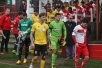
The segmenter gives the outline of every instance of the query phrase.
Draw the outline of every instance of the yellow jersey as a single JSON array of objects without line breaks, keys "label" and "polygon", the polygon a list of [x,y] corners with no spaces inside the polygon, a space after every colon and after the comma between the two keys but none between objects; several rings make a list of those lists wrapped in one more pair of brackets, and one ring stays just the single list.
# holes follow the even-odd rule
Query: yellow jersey
[{"label": "yellow jersey", "polygon": [[54,13],[53,12],[51,13],[47,12],[47,22],[51,22],[51,17],[54,17]]},{"label": "yellow jersey", "polygon": [[65,10],[68,10],[69,7],[65,7]]},{"label": "yellow jersey", "polygon": [[32,18],[32,20],[33,24],[37,22],[39,22],[39,15],[35,16],[33,13]]},{"label": "yellow jersey", "polygon": [[33,32],[35,32],[35,36],[33,37],[35,37],[34,42],[34,44],[40,44],[38,45],[47,44],[47,35],[48,25],[45,23],[42,24],[38,23],[34,23],[31,30]]}]

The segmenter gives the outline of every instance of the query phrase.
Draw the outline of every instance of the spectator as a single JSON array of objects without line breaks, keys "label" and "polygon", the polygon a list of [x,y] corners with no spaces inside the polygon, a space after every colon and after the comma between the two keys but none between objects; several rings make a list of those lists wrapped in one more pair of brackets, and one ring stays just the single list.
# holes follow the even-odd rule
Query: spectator
[{"label": "spectator", "polygon": [[49,1],[48,1],[44,8],[46,9],[46,12],[48,12],[48,9],[51,9],[51,5]]},{"label": "spectator", "polygon": [[[27,18],[27,14],[25,13],[23,14],[23,18],[24,19],[20,20],[18,27],[19,33],[20,34],[23,32],[27,32],[27,34],[24,40],[22,36],[21,41],[18,53],[18,61],[15,63],[19,65],[20,63],[21,65],[21,62],[22,50],[25,43],[26,48],[25,53],[25,57],[23,62],[24,64],[27,63],[27,59],[29,51],[30,41],[30,34],[31,30],[32,22],[31,20]],[[23,40],[22,41],[22,39],[23,39]]]},{"label": "spectator", "polygon": [[[73,32],[74,27],[76,26],[76,23],[71,20],[74,18],[71,16],[68,17],[68,21],[67,22],[65,22],[66,30],[67,30],[67,37],[66,37],[66,56],[68,57],[65,60],[68,60],[69,58],[73,58],[74,59],[74,42],[72,38],[72,32]],[[72,52],[72,54],[70,54]],[[72,51],[70,52],[70,51]]]},{"label": "spectator", "polygon": [[16,40],[16,44],[15,42],[14,48],[12,52],[18,54],[16,53],[17,51],[17,40],[18,34],[19,32],[17,28],[18,28],[18,26],[20,19],[24,18],[23,17],[23,13],[21,12],[19,12],[17,17],[14,19],[13,28],[13,35],[14,33]]},{"label": "spectator", "polygon": [[[0,25],[2,32],[3,30],[3,33],[6,38],[2,37],[1,48],[1,54],[8,53],[8,43],[10,35],[11,23],[10,13],[10,9],[8,7],[5,12],[2,16],[1,21],[1,27]],[[5,44],[5,52],[3,52],[3,48]]]},{"label": "spectator", "polygon": [[65,10],[68,10],[69,6],[69,3],[68,2],[64,2]]},{"label": "spectator", "polygon": [[67,21],[67,17],[68,11],[64,9],[66,8],[63,6],[62,5],[60,12],[59,12],[61,16],[60,19],[61,21],[66,22]]},{"label": "spectator", "polygon": [[25,3],[25,1],[22,1],[21,5],[20,6],[20,12],[24,12],[25,14],[27,7]]}]

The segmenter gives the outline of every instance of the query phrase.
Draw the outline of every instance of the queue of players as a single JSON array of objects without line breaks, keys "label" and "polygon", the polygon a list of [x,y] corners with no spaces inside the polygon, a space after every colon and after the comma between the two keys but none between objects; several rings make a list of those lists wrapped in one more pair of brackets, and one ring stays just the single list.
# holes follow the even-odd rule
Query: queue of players
[{"label": "queue of players", "polygon": [[[74,19],[75,19],[75,14],[81,14],[85,13],[86,15],[90,15],[90,8],[92,8],[94,13],[96,14],[96,0],[93,0],[93,2],[92,4],[87,2],[86,4],[83,0],[79,5],[78,1],[73,1],[72,5],[70,7],[69,4],[66,2],[62,4],[64,5],[57,5],[53,10],[49,8],[46,13],[42,13],[38,14],[38,12],[35,8],[34,13],[32,16],[30,21],[29,17],[28,19],[26,13],[19,12],[17,17],[14,19],[13,23],[13,27],[11,30],[11,19],[9,13],[10,15],[10,10],[8,7],[3,15],[0,15],[0,32],[2,35],[1,50],[1,54],[7,54],[8,52],[8,44],[10,35],[10,31],[12,31],[15,36],[16,40],[16,42],[14,46],[13,52],[17,52],[17,53],[18,57],[16,64],[20,65],[22,61],[21,60],[23,48],[24,44],[26,48],[25,51],[25,56],[23,62],[25,64],[27,63],[27,59],[29,52],[29,46],[31,45],[34,50],[34,57],[33,57],[30,65],[29,68],[33,68],[34,66],[35,61],[38,59],[38,56],[42,56],[42,58],[40,64],[40,68],[44,68],[45,64],[46,55],[48,54],[47,48],[46,44],[49,43],[49,46],[48,46],[51,50],[52,52],[51,61],[51,68],[56,68],[55,61],[56,63],[57,56],[57,52],[60,48],[62,46],[66,45],[66,59],[64,60],[68,60],[71,56],[74,59],[75,63],[75,68],[83,68],[89,58],[89,55],[87,47],[87,40],[88,24],[90,21],[90,17],[84,17],[80,16],[76,17],[81,21],[76,23]],[[22,32],[26,32],[26,36],[24,40],[21,39],[20,46],[18,50],[18,53],[17,51],[18,45],[18,35],[22,33]],[[84,58],[81,65],[79,67],[79,59],[82,54],[84,57]],[[72,48],[72,56],[70,53],[70,48]],[[5,49],[5,53],[4,51],[3,49]],[[5,44],[5,48],[4,46]]]}]

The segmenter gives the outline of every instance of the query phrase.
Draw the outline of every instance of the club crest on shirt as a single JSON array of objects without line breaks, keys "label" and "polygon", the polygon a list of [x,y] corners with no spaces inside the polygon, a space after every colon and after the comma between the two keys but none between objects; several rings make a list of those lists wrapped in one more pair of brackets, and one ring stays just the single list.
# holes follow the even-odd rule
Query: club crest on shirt
[{"label": "club crest on shirt", "polygon": [[38,30],[41,31],[46,31],[46,27],[44,25],[44,28],[42,28],[39,26],[38,25]]}]

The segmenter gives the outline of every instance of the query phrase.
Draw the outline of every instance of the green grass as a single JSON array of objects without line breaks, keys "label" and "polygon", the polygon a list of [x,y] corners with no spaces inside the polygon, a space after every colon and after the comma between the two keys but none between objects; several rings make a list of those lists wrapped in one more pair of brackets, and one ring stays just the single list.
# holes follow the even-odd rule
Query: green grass
[{"label": "green grass", "polygon": [[[92,60],[90,59],[87,63],[85,67],[83,68],[102,68],[102,61],[96,60]],[[74,68],[74,61],[71,59],[69,59],[69,60],[62,63],[61,65],[64,66],[68,66],[70,68]],[[81,62],[81,61],[80,60],[80,62]]]},{"label": "green grass", "polygon": [[[17,61],[18,56],[14,55],[16,54],[11,53],[12,49],[11,48],[9,54],[7,54],[1,55],[0,53],[0,68],[28,68],[27,64],[26,66],[22,65],[20,65],[20,66],[15,64],[16,60]],[[90,59],[86,65],[85,68],[102,68],[102,61],[96,60],[94,60]],[[74,61],[71,59],[67,60],[69,61],[64,61],[62,59],[62,62],[56,66],[63,66],[63,68],[74,68]],[[59,59],[64,57],[60,55],[62,54],[58,54],[58,59],[56,60],[61,60]],[[12,63],[6,63],[6,61],[7,59],[7,62],[11,61],[15,62],[14,63],[10,62]],[[52,63],[47,62],[46,65],[48,65],[48,66]],[[51,54],[48,55],[51,56]],[[1,61],[4,60],[3,62]]]},{"label": "green grass", "polygon": [[0,68],[29,68],[24,66],[19,66],[10,64],[6,64],[0,63]]}]

